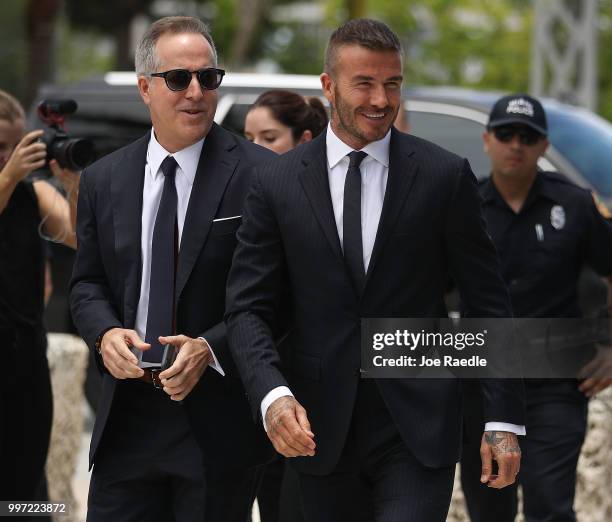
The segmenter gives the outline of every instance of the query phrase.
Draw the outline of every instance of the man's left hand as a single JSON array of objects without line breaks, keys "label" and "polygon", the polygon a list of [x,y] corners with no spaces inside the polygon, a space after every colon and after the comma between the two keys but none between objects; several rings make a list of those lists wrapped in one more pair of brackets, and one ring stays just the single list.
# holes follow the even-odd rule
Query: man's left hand
[{"label": "man's left hand", "polygon": [[194,339],[183,335],[159,337],[159,341],[163,345],[169,344],[175,347],[178,351],[177,357],[171,367],[158,374],[164,387],[163,390],[170,396],[172,400],[179,401],[183,400],[191,391],[200,379],[207,367],[213,360],[212,354],[209,346],[207,342],[198,338]]},{"label": "man's left hand", "polygon": [[[481,483],[485,483],[492,488],[500,489],[514,483],[520,468],[521,452],[516,434],[510,432],[498,431],[485,431],[482,439],[480,452],[482,463]],[[492,460],[497,461],[498,467],[498,476],[492,474]]]}]

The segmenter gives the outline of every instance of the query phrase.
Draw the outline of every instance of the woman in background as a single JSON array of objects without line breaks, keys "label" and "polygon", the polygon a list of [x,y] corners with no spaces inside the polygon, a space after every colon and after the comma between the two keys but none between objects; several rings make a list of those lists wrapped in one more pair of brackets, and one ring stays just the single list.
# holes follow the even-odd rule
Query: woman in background
[{"label": "woman in background", "polygon": [[279,154],[283,154],[300,144],[311,140],[324,130],[327,125],[327,113],[319,98],[313,97],[306,99],[294,92],[283,90],[270,90],[261,94],[249,110],[245,120],[245,134],[246,138]]},{"label": "woman in background", "polygon": [[[321,101],[317,97],[305,98],[293,92],[284,90],[270,90],[261,94],[249,110],[245,120],[245,137],[251,141],[277,153],[282,154],[303,143],[311,140],[325,130],[328,120],[326,111]],[[267,466],[257,499],[259,507],[261,522],[300,522],[304,520],[302,510],[298,479],[296,473],[284,464],[284,458],[277,454],[277,459]],[[282,341],[278,348],[281,353],[289,348],[283,348]]]},{"label": "woman in background", "polygon": [[46,299],[45,267],[46,253],[44,234],[50,235],[71,248],[75,248],[76,207],[80,174],[61,168],[55,159],[48,162],[51,173],[60,180],[67,194],[66,199],[46,180],[29,180],[28,175],[47,164],[47,146],[39,140],[44,131],[38,130],[25,134],[26,116],[23,107],[12,95],[0,90],[0,338],[2,342],[2,376],[0,380],[0,465],[3,473],[0,479],[0,501],[40,502],[48,500],[45,471],[53,417],[53,399],[46,351],[47,342],[43,316]]}]

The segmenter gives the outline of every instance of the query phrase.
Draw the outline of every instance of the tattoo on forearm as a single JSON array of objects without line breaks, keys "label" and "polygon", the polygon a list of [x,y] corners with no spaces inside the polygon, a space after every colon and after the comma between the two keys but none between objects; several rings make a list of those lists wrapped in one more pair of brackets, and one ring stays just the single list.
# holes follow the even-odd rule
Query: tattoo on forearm
[{"label": "tattoo on forearm", "polygon": [[484,435],[486,443],[493,447],[495,451],[502,453],[520,453],[521,451],[516,436],[513,434],[508,432],[490,431],[486,431]]}]

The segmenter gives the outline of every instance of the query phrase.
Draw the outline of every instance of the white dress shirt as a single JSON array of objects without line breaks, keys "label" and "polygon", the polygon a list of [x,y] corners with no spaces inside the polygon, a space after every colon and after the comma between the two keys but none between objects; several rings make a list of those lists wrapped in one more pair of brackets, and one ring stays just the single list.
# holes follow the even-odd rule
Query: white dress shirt
[{"label": "white dress shirt", "polygon": [[[152,241],[155,222],[162,195],[164,183],[164,175],[160,168],[162,162],[169,155],[175,158],[178,165],[175,176],[175,183],[177,194],[177,215],[179,251],[189,201],[204,141],[203,139],[188,147],[174,153],[170,153],[163,148],[156,139],[153,128],[147,151],[144,178],[142,216],[141,249],[142,264],[141,287],[136,316],[135,329],[141,339],[145,339],[147,323],[150,283]],[[144,368],[159,365],[142,361],[142,350],[133,350],[139,361],[139,366]],[[209,365],[224,375],[213,352],[214,363]]]},{"label": "white dress shirt", "polygon": [[[374,244],[382,210],[388,175],[391,130],[381,140],[370,143],[361,150],[369,155],[362,160],[360,167],[362,183],[361,190],[362,239],[364,267],[367,272]],[[326,140],[326,149],[328,177],[333,208],[337,229],[341,244],[343,243],[343,220],[344,186],[349,164],[348,154],[354,150],[337,137],[329,124],[327,129]],[[275,400],[283,396],[293,396],[289,388],[285,386],[280,386],[270,391],[263,399],[261,403],[261,410],[264,427],[267,431],[265,420],[268,408]],[[513,432],[519,435],[525,435],[525,427],[507,423],[497,422],[489,422],[485,424],[485,431],[493,430]]]}]

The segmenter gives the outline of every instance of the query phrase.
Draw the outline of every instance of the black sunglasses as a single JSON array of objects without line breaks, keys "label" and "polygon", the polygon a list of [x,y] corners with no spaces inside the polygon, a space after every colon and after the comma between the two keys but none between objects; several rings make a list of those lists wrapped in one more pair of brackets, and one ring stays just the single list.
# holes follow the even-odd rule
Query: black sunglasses
[{"label": "black sunglasses", "polygon": [[175,69],[163,72],[153,73],[149,73],[148,76],[164,78],[166,84],[169,89],[173,91],[181,91],[187,89],[191,82],[192,75],[196,74],[199,83],[202,89],[209,90],[214,90],[218,88],[222,81],[225,71],[221,69],[213,68],[206,68],[193,71],[185,69]]},{"label": "black sunglasses", "polygon": [[540,141],[544,136],[540,133],[527,127],[505,126],[500,126],[492,129],[497,140],[504,143],[508,143],[512,141],[515,135],[518,135],[520,143],[524,145],[533,145]]}]

